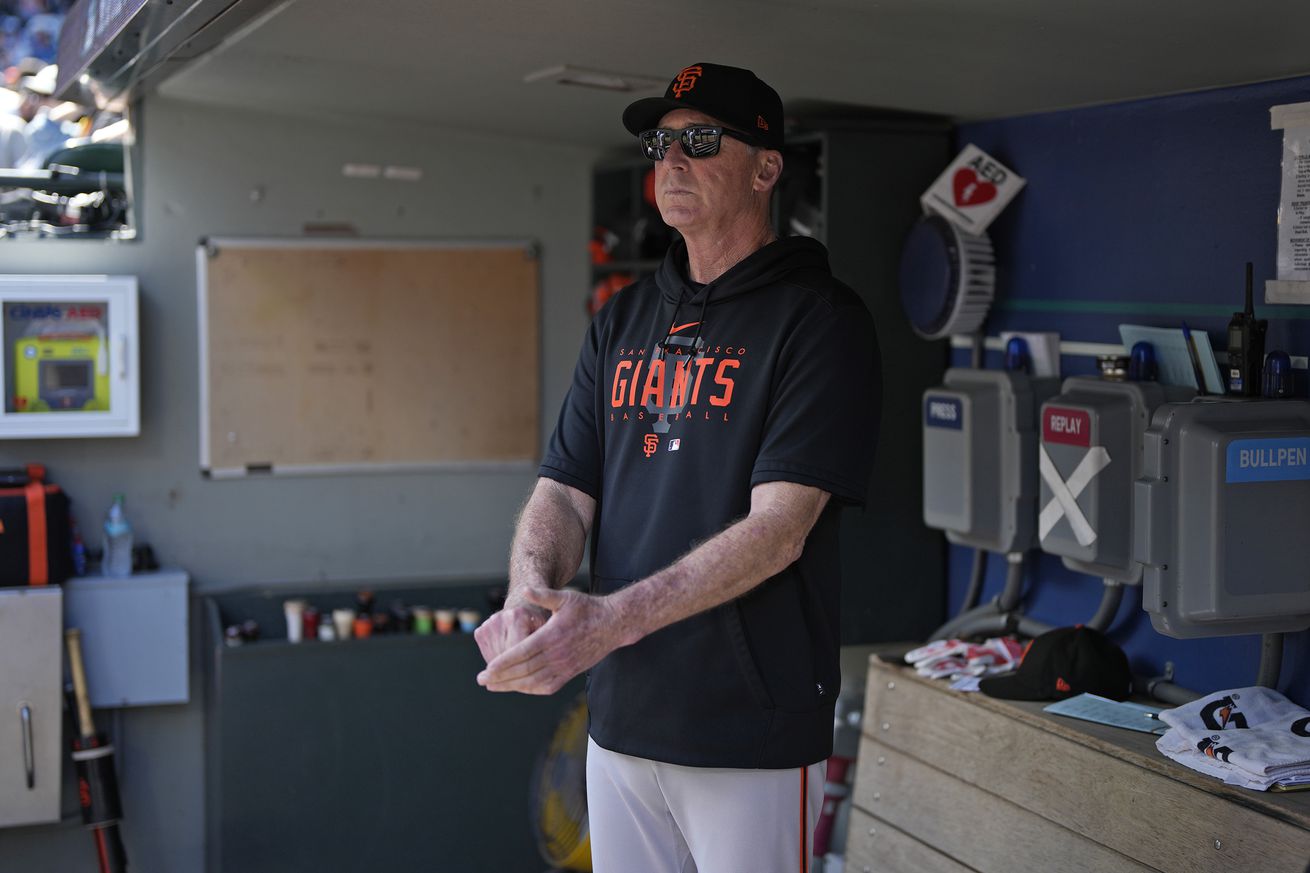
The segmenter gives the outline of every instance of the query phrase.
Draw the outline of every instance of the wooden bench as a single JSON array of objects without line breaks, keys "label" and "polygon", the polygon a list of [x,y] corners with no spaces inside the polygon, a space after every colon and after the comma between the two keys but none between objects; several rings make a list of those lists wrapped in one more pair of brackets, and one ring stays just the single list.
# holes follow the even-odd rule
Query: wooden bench
[{"label": "wooden bench", "polygon": [[1310,873],[1310,792],[1259,792],[1228,786],[1165,758],[1154,748],[1155,736],[1042,713],[1043,703],[1014,702],[951,691],[944,681],[924,680],[910,670],[871,659],[845,866],[846,873],[945,873],[1041,871],[1185,871],[1189,873]]}]

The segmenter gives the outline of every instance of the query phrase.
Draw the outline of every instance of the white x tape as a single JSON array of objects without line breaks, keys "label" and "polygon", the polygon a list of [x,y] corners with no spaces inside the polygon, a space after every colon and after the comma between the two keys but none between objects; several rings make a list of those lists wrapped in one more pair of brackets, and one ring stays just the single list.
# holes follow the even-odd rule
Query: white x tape
[{"label": "white x tape", "polygon": [[1062,517],[1066,516],[1079,544],[1085,547],[1096,541],[1097,535],[1077,504],[1076,499],[1098,473],[1112,462],[1108,452],[1103,446],[1092,447],[1078,465],[1066,483],[1050,458],[1044,445],[1039,445],[1039,469],[1054,498],[1043,508],[1039,518],[1039,538],[1044,540],[1055,525]]}]

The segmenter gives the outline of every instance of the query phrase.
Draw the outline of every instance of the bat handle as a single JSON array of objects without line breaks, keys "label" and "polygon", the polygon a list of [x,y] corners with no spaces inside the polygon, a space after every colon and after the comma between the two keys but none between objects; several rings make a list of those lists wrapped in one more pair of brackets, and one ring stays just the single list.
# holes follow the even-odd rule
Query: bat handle
[{"label": "bat handle", "polygon": [[78,712],[79,729],[83,737],[93,737],[95,733],[82,656],[80,629],[71,628],[64,631]]}]

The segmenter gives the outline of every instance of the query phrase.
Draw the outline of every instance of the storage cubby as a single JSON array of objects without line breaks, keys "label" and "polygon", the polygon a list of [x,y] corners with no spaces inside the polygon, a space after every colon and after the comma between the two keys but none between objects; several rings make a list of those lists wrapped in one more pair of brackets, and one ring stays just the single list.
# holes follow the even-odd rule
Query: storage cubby
[{"label": "storage cubby", "polygon": [[[324,611],[353,604],[356,587],[335,586],[321,588],[233,591],[203,598],[207,666],[206,801],[208,870],[212,873],[319,873],[326,870],[457,870],[471,873],[542,869],[531,826],[530,776],[560,718],[582,689],[580,678],[549,698],[487,691],[474,681],[484,664],[472,634],[391,635],[327,642],[287,643],[281,601],[297,596]],[[453,585],[371,586],[382,609],[394,598],[409,604],[474,607],[487,614],[488,596],[504,579]],[[268,633],[257,642],[227,647],[221,638],[224,625],[254,618]]]}]

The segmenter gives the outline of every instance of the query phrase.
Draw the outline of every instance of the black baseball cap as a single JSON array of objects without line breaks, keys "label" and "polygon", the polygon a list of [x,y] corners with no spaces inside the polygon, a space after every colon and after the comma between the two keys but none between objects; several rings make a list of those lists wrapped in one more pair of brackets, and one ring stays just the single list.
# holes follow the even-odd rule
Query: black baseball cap
[{"label": "black baseball cap", "polygon": [[623,123],[627,130],[635,135],[658,126],[660,119],[668,112],[679,109],[697,109],[756,139],[758,146],[778,150],[784,146],[782,101],[777,92],[749,70],[710,63],[698,63],[684,68],[673,78],[662,98],[644,98],[629,105],[623,113]]},{"label": "black baseball cap", "polygon": [[1082,625],[1052,630],[1032,640],[1017,670],[1007,674],[982,679],[978,688],[988,696],[1016,700],[1060,700],[1085,692],[1117,700],[1125,700],[1131,692],[1132,679],[1127,657],[1119,646],[1099,631]]}]

